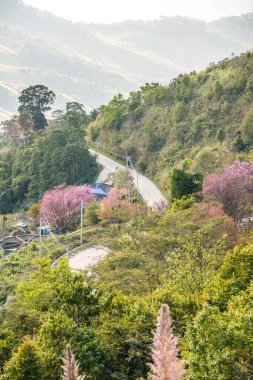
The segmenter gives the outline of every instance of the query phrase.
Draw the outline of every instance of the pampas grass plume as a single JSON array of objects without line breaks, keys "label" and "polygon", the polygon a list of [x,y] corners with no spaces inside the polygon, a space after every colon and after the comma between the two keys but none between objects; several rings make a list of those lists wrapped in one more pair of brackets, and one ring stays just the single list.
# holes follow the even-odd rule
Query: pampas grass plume
[{"label": "pampas grass plume", "polygon": [[183,363],[179,362],[177,358],[178,354],[177,343],[177,339],[173,336],[172,321],[171,321],[169,309],[167,305],[162,305],[158,318],[157,322],[157,326],[153,341],[152,350],[152,355],[153,363],[148,364],[151,369],[151,380],[181,380],[184,374],[184,370]]},{"label": "pampas grass plume", "polygon": [[84,377],[78,375],[78,364],[77,364],[73,353],[69,344],[66,347],[65,354],[63,360],[63,366],[62,366],[64,374],[63,375],[62,379],[65,380],[84,380]]}]

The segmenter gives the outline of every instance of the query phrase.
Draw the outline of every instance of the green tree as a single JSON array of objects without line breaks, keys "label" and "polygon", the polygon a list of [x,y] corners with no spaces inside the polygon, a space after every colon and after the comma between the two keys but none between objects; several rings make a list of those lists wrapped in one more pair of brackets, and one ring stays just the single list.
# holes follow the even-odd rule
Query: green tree
[{"label": "green tree", "polygon": [[87,115],[83,105],[77,102],[69,102],[67,103],[66,104],[66,111],[64,117],[68,125],[75,128],[80,128],[80,127],[88,124],[89,120],[89,119],[88,115]]},{"label": "green tree", "polygon": [[19,161],[18,165],[21,166],[21,173],[28,175],[29,179],[28,191],[26,196],[31,200],[36,201],[42,196],[44,192],[60,184],[64,183],[68,185],[90,183],[94,180],[98,171],[98,166],[94,158],[89,152],[85,144],[83,131],[81,129],[67,128],[56,129],[46,135],[38,136],[32,145],[25,147],[23,151],[27,153],[23,160]]},{"label": "green tree", "polygon": [[192,236],[182,238],[178,243],[179,247],[169,254],[167,260],[168,264],[167,275],[169,286],[173,286],[177,293],[185,296],[186,298],[197,297],[201,296],[204,286],[207,281],[211,280],[221,265],[226,252],[226,245],[224,241],[215,242],[206,234],[200,232],[190,235]]},{"label": "green tree", "polygon": [[[10,359],[12,352],[14,348],[17,343],[17,340],[15,335],[13,331],[6,329],[1,328],[0,337],[0,374],[4,372],[3,371],[4,363],[6,362]],[[1,379],[1,374],[0,377]]]},{"label": "green tree", "polygon": [[252,142],[253,136],[253,110],[250,110],[250,111],[246,113],[242,121],[242,130],[243,134],[246,138],[248,142]]},{"label": "green tree", "polygon": [[126,108],[125,100],[123,98],[122,94],[117,95],[113,97],[113,98],[108,104],[108,105],[103,107],[103,109],[105,120],[106,126],[114,129],[119,130],[124,119],[125,118]]},{"label": "green tree", "polygon": [[203,178],[201,174],[200,173],[194,174],[187,170],[188,168],[183,167],[182,169],[177,168],[173,168],[169,175],[169,183],[170,187],[171,197],[172,200],[179,199],[185,196],[202,191],[202,184]]},{"label": "green tree", "polygon": [[9,362],[7,362],[5,369],[5,373],[10,380],[43,380],[43,366],[40,352],[38,347],[36,343],[28,337],[25,337],[22,344],[19,347],[17,352],[13,354]]},{"label": "green tree", "polygon": [[12,168],[15,155],[15,151],[9,150],[5,150],[1,152],[0,153],[0,212],[1,214],[5,214],[11,212],[12,212],[15,200],[12,187]]},{"label": "green tree", "polygon": [[177,123],[183,120],[183,119],[185,115],[186,110],[185,109],[185,103],[182,101],[180,101],[176,103],[173,109],[173,111],[172,113],[174,122]]},{"label": "green tree", "polygon": [[233,142],[233,147],[235,151],[240,152],[245,150],[247,146],[246,145],[241,135],[241,132],[239,131]]},{"label": "green tree", "polygon": [[9,213],[13,211],[13,201],[14,201],[13,197],[13,193],[11,187],[8,183],[7,181],[0,181],[0,212],[1,214],[5,214]]},{"label": "green tree", "polygon": [[85,379],[90,380],[113,379],[112,370],[113,370],[112,361],[112,356],[111,349],[105,344],[103,336],[96,327],[83,327],[74,333],[70,341],[74,350],[76,359],[80,365],[79,365],[81,373],[85,374]]},{"label": "green tree", "polygon": [[[64,312],[60,311],[49,314],[48,317],[40,329],[38,336],[39,344],[42,349],[43,353],[43,360],[45,364],[45,378],[48,380],[60,380],[62,377],[62,372],[61,368],[62,360],[63,353],[66,346],[70,341],[72,336],[76,334],[78,330],[78,327],[71,317],[68,317]],[[73,348],[75,346],[72,344]]]},{"label": "green tree", "polygon": [[218,154],[214,152],[211,148],[207,147],[205,147],[198,153],[194,161],[192,168],[195,172],[200,173],[203,175],[213,172],[218,160]]},{"label": "green tree", "polygon": [[151,300],[142,299],[132,295],[128,297],[124,296],[119,292],[108,302],[107,309],[100,316],[98,322],[101,327],[105,343],[110,347],[113,354],[113,360],[112,365],[114,370],[112,378],[119,380],[134,380],[147,375],[148,369],[146,363],[151,362],[151,357],[150,348],[152,340],[152,334],[155,324],[157,312],[157,308]]},{"label": "green tree", "polygon": [[32,118],[26,113],[20,113],[18,117],[18,122],[21,133],[25,138],[31,136],[32,132],[34,129],[34,124]]},{"label": "green tree", "polygon": [[85,220],[87,225],[91,226],[95,225],[99,223],[98,213],[99,213],[100,206],[99,202],[92,202],[88,204],[85,209]]},{"label": "green tree", "polygon": [[227,304],[231,297],[246,289],[249,286],[253,276],[253,248],[252,244],[249,244],[244,247],[236,246],[233,252],[227,253],[223,263],[217,274],[206,286],[204,290],[204,298],[209,302],[218,306],[222,310],[227,309]]},{"label": "green tree", "polygon": [[20,97],[18,98],[20,105],[18,109],[19,113],[25,113],[29,115],[34,123],[36,130],[44,129],[47,124],[47,121],[44,112],[51,110],[50,104],[54,103],[55,94],[45,86],[41,85],[34,85],[36,86],[31,86],[27,88],[22,91]]},{"label": "green tree", "polygon": [[188,329],[186,334],[187,350],[185,354],[186,361],[188,365],[187,379],[192,380],[213,379],[211,380],[227,379],[225,380],[236,379],[249,380],[252,376],[252,360],[253,342],[252,338],[253,320],[252,308],[251,307],[253,299],[252,286],[247,290],[242,292],[230,300],[227,311],[221,312],[218,307],[205,306],[203,310],[197,315],[193,323]]}]

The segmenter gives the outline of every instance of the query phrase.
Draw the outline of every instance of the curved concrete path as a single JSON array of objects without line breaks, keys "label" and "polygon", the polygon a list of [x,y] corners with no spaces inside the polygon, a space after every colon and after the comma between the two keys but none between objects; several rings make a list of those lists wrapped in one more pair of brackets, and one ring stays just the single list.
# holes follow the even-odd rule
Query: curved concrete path
[{"label": "curved concrete path", "polygon": [[99,246],[101,247],[91,247],[79,252],[69,259],[69,266],[74,270],[82,270],[86,269],[92,265],[95,265],[107,255],[109,251],[107,248],[103,247]]}]

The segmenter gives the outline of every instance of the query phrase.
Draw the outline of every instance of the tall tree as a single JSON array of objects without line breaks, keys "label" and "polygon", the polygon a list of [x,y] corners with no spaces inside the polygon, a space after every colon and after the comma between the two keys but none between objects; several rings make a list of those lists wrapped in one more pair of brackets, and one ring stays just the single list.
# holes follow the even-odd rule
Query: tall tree
[{"label": "tall tree", "polygon": [[187,380],[220,379],[234,379],[247,380],[252,379],[252,356],[253,344],[252,340],[253,318],[252,308],[253,296],[253,288],[252,285],[247,289],[230,298],[227,309],[221,312],[218,306],[205,305],[201,311],[196,316],[187,329],[186,337],[187,347],[186,345],[185,355],[188,367],[187,372]]},{"label": "tall tree", "polygon": [[88,115],[87,115],[83,105],[77,102],[70,102],[66,103],[66,109],[65,118],[67,122],[68,125],[72,127],[79,128],[83,125],[89,124],[88,123],[89,119]]},{"label": "tall tree", "polygon": [[17,353],[14,354],[6,366],[5,373],[10,379],[15,380],[42,380],[43,376],[43,368],[41,356],[38,347],[35,342],[28,337],[25,337],[22,343],[18,349]]},{"label": "tall tree", "polygon": [[171,195],[171,199],[174,200],[182,198],[182,197],[202,191],[202,186],[203,176],[199,173],[194,174],[189,171],[187,165],[186,167],[185,163],[182,169],[177,168],[173,168],[169,175],[169,180]]},{"label": "tall tree", "polygon": [[55,95],[53,91],[49,90],[46,86],[42,85],[34,85],[36,86],[31,86],[23,90],[20,95],[19,100],[20,105],[18,109],[19,113],[27,113],[32,119],[34,123],[36,130],[44,129],[47,124],[46,116],[43,114],[51,109],[50,105],[55,101]]}]

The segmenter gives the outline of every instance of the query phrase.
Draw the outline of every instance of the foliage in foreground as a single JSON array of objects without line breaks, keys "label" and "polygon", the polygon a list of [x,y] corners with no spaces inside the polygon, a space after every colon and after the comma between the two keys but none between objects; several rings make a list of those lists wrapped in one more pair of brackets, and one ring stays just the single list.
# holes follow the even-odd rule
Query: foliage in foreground
[{"label": "foliage in foreground", "polygon": [[136,216],[126,224],[111,225],[93,237],[95,242],[109,247],[112,251],[105,260],[92,270],[92,276],[72,273],[64,260],[59,262],[59,267],[49,268],[49,260],[45,257],[35,263],[33,272],[17,284],[15,296],[5,310],[1,324],[0,347],[0,369],[3,379],[8,379],[9,368],[13,363],[26,335],[36,342],[39,357],[42,362],[42,380],[61,380],[61,361],[67,344],[71,345],[76,360],[79,364],[80,374],[89,380],[105,378],[109,380],[135,380],[152,376],[147,365],[152,359],[150,349],[158,311],[163,303],[169,305],[176,336],[180,336],[179,347],[181,358],[186,364],[185,379],[200,380],[208,373],[209,378],[217,380],[221,377],[230,379],[233,373],[246,380],[250,379],[252,343],[249,332],[252,327],[250,282],[252,278],[253,259],[252,234],[246,231],[237,245],[236,225],[217,205],[204,202],[196,203],[193,198],[177,200],[164,214],[150,213]]}]

